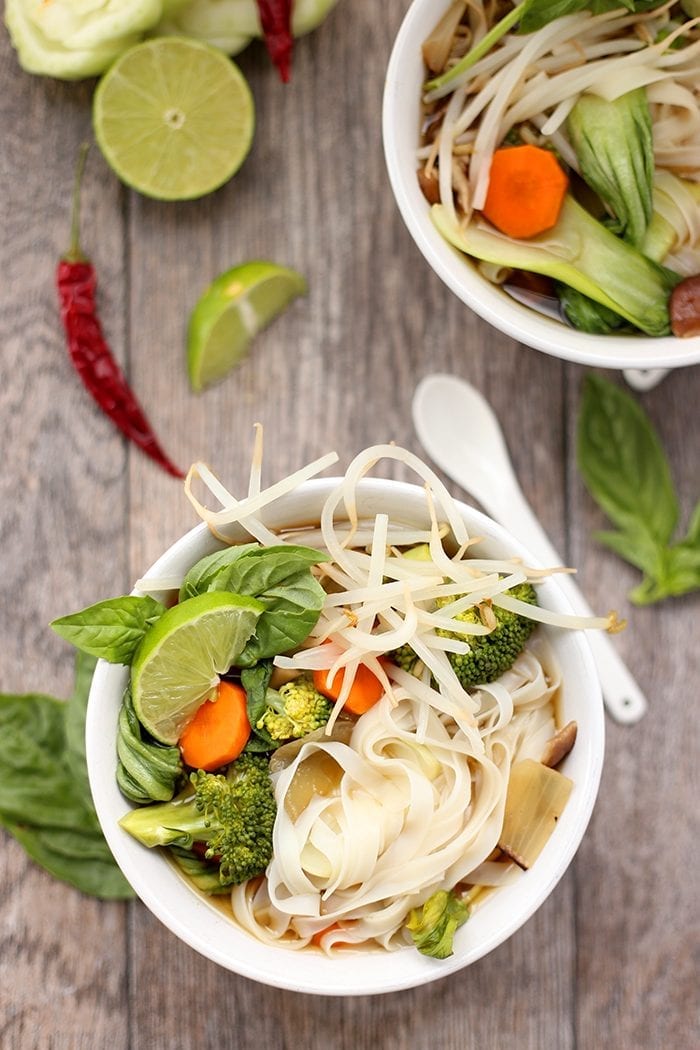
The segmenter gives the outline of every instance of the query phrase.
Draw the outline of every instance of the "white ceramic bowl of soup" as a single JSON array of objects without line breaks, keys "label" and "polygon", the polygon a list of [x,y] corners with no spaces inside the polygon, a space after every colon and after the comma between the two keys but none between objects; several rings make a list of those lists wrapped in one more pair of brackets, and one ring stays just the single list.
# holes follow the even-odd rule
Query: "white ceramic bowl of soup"
[{"label": "white ceramic bowl of soup", "polygon": [[[453,956],[442,961],[424,957],[411,945],[390,953],[380,948],[341,952],[331,959],[314,947],[295,951],[261,943],[240,929],[215,900],[200,894],[158,849],[148,850],[117,825],[131,806],[116,787],[116,744],[118,715],[129,669],[99,661],[94,677],[88,705],[86,736],[89,777],[95,805],[107,841],[121,869],[142,901],[173,933],[204,956],[234,972],[272,986],[308,993],[345,996],[392,992],[443,977],[481,958],[511,936],[547,898],[573,859],[590,818],[599,785],[604,751],[604,724],[602,698],[593,660],[584,632],[539,627],[546,632],[562,674],[562,690],[557,699],[560,725],[574,718],[578,724],[577,743],[559,768],[575,783],[572,793],[553,833],[533,867],[519,877],[515,884],[493,891],[456,935]],[[358,509],[362,517],[387,512],[392,520],[429,528],[424,489],[400,482],[369,479],[359,483]],[[323,504],[339,479],[313,480],[275,503],[263,519],[273,528],[318,522]],[[203,523],[186,534],[160,557],[148,572],[148,576],[181,576],[199,559],[222,546]],[[470,534],[485,537],[478,550],[485,557],[521,556],[528,565],[534,563],[527,551],[500,526],[476,510],[457,503]],[[571,611],[553,576],[538,585],[539,604],[561,612]],[[234,531],[232,539],[249,538]]]},{"label": "white ceramic bowl of soup", "polygon": [[681,339],[671,336],[654,338],[643,335],[593,335],[575,330],[559,320],[543,315],[511,298],[506,292],[483,277],[469,258],[449,245],[435,228],[430,216],[430,207],[419,187],[417,177],[422,85],[427,80],[420,47],[449,5],[450,0],[413,0],[395,40],[386,75],[383,106],[383,140],[388,173],[397,204],[410,233],[430,266],[449,288],[472,310],[498,329],[522,343],[554,356],[578,363],[607,368],[630,369],[672,368],[700,362],[700,336]]}]

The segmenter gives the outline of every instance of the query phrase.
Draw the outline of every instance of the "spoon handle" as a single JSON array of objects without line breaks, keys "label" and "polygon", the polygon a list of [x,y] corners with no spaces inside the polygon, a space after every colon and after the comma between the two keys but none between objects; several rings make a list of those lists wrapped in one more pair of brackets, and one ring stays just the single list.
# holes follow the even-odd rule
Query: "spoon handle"
[{"label": "spoon handle", "polygon": [[[646,698],[606,634],[592,630],[587,636],[597,666],[606,707],[611,716],[620,723],[630,724],[640,720],[647,707]],[[476,495],[487,511],[524,544],[542,564],[547,566],[562,565],[562,561],[512,477],[507,500],[490,499],[487,493]],[[572,577],[563,574],[557,576],[557,584],[566,595],[577,614],[592,616],[592,610]]]}]

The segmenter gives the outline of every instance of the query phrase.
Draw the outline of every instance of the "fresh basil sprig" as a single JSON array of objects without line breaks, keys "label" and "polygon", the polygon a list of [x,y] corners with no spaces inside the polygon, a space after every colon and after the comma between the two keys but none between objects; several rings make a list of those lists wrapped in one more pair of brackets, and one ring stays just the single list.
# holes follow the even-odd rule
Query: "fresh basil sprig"
[{"label": "fresh basil sprig", "polygon": [[51,874],[87,894],[106,899],[125,899],[133,896],[133,892],[115,862],[99,827],[88,784],[84,742],[86,706],[95,659],[78,654],[74,695],[67,702],[40,694],[0,695],[0,736],[4,744],[0,750],[0,824],[21,844],[32,859]]},{"label": "fresh basil sprig", "polygon": [[695,507],[686,536],[679,542],[672,542],[679,516],[678,499],[663,447],[649,419],[636,401],[619,387],[597,375],[589,375],[585,381],[578,426],[577,453],[579,468],[587,489],[618,530],[595,533],[597,539],[643,572],[644,579],[630,594],[631,600],[640,606],[700,589],[700,503]]},{"label": "fresh basil sprig", "polygon": [[99,602],[76,613],[55,619],[50,626],[62,637],[82,651],[112,663],[129,664],[145,633],[166,610],[162,605],[149,596],[124,596]]}]

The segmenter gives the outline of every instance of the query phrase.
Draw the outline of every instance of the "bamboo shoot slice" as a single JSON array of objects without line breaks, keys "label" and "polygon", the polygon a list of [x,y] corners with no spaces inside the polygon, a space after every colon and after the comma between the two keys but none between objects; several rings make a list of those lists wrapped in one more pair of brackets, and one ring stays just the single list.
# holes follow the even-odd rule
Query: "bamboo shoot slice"
[{"label": "bamboo shoot slice", "polygon": [[503,827],[499,841],[500,848],[520,867],[525,870],[531,867],[548,841],[565,806],[573,787],[573,782],[556,770],[547,767],[533,759],[526,759],[514,765],[511,770],[505,807]]},{"label": "bamboo shoot slice", "polygon": [[437,74],[442,72],[449,57],[454,37],[466,7],[466,0],[455,0],[440,21],[435,27],[422,45],[423,58],[426,65],[432,73]]}]

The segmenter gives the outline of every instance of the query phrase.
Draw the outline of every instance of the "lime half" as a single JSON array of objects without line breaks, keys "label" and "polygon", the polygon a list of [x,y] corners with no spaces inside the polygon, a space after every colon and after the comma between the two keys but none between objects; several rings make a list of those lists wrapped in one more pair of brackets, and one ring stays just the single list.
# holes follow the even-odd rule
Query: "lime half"
[{"label": "lime half", "polygon": [[202,43],[185,38],[167,37],[142,42],[121,55],[101,80],[94,95],[93,118],[95,137],[109,165],[124,182],[142,193],[161,200],[195,199],[218,188],[238,170],[250,149],[254,128],[254,103],[247,83],[237,66],[221,52]]},{"label": "lime half", "polygon": [[253,598],[224,592],[210,592],[191,598],[166,611],[145,636],[136,653],[132,664],[131,681],[133,705],[140,722],[155,739],[169,745],[175,744],[200,705],[217,687],[220,675],[226,672],[240,654],[255,628],[256,623],[265,606]]},{"label": "lime half", "polygon": [[251,339],[277,316],[297,296],[305,294],[307,287],[305,279],[296,271],[265,261],[252,261],[233,268],[219,275],[203,294],[191,314],[188,333],[188,372],[192,390],[198,391],[222,379],[245,355]]}]

